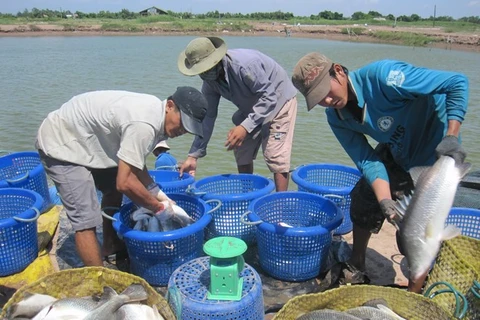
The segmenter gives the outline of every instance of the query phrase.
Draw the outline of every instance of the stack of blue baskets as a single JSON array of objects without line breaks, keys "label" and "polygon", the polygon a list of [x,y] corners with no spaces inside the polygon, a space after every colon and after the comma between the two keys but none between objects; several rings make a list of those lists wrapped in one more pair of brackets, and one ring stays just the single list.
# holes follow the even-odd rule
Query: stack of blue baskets
[{"label": "stack of blue baskets", "polygon": [[230,236],[240,238],[248,244],[255,243],[255,228],[251,226],[241,223],[240,218],[248,209],[248,207],[253,200],[270,193],[274,190],[275,186],[272,180],[255,174],[222,174],[204,178],[197,181],[193,184],[190,192],[199,195],[205,200],[220,200],[222,203],[220,209],[212,213],[213,220],[208,226],[206,234],[207,240],[219,236]]},{"label": "stack of blue baskets", "polygon": [[0,157],[0,188],[19,188],[32,190],[40,194],[44,201],[40,210],[42,213],[51,208],[53,204],[51,200],[46,173],[41,162],[38,152],[34,151],[27,151],[25,152],[17,152],[8,154],[4,156]]},{"label": "stack of blue baskets", "polygon": [[119,212],[114,215],[115,220],[113,226],[118,234],[125,242],[130,260],[130,266],[131,272],[143,278],[150,284],[156,286],[162,286],[167,285],[169,278],[175,269],[184,263],[200,256],[203,254],[204,233],[204,229],[212,219],[210,212],[215,209],[210,209],[209,204],[201,199],[185,194],[175,194],[166,194],[189,214],[195,222],[187,227],[167,232],[155,232],[139,231],[131,229],[133,224],[130,218],[131,213],[137,208],[134,203],[130,202],[122,207]]},{"label": "stack of blue baskets", "polygon": [[40,210],[44,201],[38,193],[30,190],[15,188],[4,188],[0,190],[0,277],[6,276],[20,272],[38,257],[37,220],[40,214]]},{"label": "stack of blue baskets", "polygon": [[298,186],[298,191],[308,192],[318,194],[328,198],[335,202],[343,212],[344,216],[343,222],[334,232],[335,236],[345,234],[351,231],[353,227],[350,217],[350,205],[351,203],[350,192],[361,177],[361,173],[358,169],[338,164],[308,164],[296,168],[292,174],[292,179]]},{"label": "stack of blue baskets", "polygon": [[462,235],[471,237],[480,240],[480,210],[478,209],[471,208],[453,207],[450,211],[449,215],[446,220],[446,225],[452,224],[458,227],[462,230]]},{"label": "stack of blue baskets", "polygon": [[257,320],[264,320],[264,308],[262,288],[262,283],[259,274],[250,266],[247,263],[239,276],[243,279],[243,285],[242,289],[241,300],[236,301],[208,299],[208,293],[210,282],[210,278],[209,257],[200,257],[187,262],[176,269],[170,278],[168,285],[167,299],[177,319],[190,320],[248,319]]},{"label": "stack of blue baskets", "polygon": [[279,192],[264,196],[253,201],[249,208],[248,218],[251,224],[256,224],[257,228],[256,232],[259,258],[260,265],[264,271],[275,278],[287,281],[303,281],[316,277],[320,272],[327,258],[332,239],[333,230],[339,226],[343,218],[342,211],[330,200],[319,195],[299,191],[297,192]]}]

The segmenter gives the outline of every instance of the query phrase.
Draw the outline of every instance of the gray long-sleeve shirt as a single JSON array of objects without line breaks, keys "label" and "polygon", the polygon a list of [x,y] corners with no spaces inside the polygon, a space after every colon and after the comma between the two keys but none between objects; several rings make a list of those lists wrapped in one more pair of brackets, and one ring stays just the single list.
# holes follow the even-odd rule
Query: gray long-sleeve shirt
[{"label": "gray long-sleeve shirt", "polygon": [[222,60],[228,86],[223,85],[218,81],[203,81],[202,91],[208,102],[207,114],[203,122],[203,138],[195,137],[188,155],[198,158],[205,156],[208,143],[211,137],[218,111],[220,96],[236,105],[245,118],[240,124],[250,133],[256,128],[271,121],[275,117],[286,102],[296,96],[297,90],[293,85],[286,71],[273,59],[258,51],[250,49],[230,49]]}]

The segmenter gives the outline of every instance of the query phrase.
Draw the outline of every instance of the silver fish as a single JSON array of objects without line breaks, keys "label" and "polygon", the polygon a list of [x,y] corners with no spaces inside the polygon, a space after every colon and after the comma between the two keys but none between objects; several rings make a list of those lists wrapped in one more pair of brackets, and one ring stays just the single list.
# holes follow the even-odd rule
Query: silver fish
[{"label": "silver fish", "polygon": [[415,191],[406,210],[400,229],[400,239],[409,267],[409,291],[420,292],[425,277],[437,255],[442,241],[453,238],[461,233],[460,229],[451,225],[445,227],[445,222],[453,203],[458,184],[463,176],[467,173],[471,166],[469,163],[460,164],[456,165],[455,160],[447,156],[441,156],[432,167],[423,168],[421,174],[412,171],[411,176],[419,176],[415,187]]},{"label": "silver fish", "polygon": [[122,293],[118,295],[113,289],[109,287],[105,287],[103,295],[98,303],[98,307],[91,311],[83,320],[115,320],[115,312],[123,305],[130,302],[137,302],[145,300],[148,298],[148,294],[145,289],[141,284],[132,284],[125,289]]},{"label": "silver fish", "polygon": [[41,310],[32,320],[43,320],[66,319],[82,319],[87,316],[90,311],[94,310],[97,306],[97,302],[90,298],[84,297],[86,298],[67,298],[58,300]]},{"label": "silver fish", "polygon": [[40,294],[36,294],[26,293],[24,298],[19,302],[10,308],[8,314],[7,318],[20,318],[18,317],[32,318],[36,315],[43,309],[48,306],[52,305],[57,299],[49,295]]},{"label": "silver fish", "polygon": [[297,318],[296,320],[358,320],[361,319],[353,315],[351,315],[347,313],[334,310],[327,309],[323,309],[321,310],[316,310],[305,314]]},{"label": "silver fish", "polygon": [[115,313],[115,318],[118,320],[135,320],[139,319],[148,320],[164,320],[164,318],[160,315],[156,306],[151,307],[147,305],[134,303],[136,304],[126,304],[120,307]]},{"label": "silver fish", "polygon": [[403,319],[385,306],[381,306],[391,311],[392,312],[384,311],[375,307],[365,306],[361,306],[355,308],[349,309],[344,312],[355,316],[361,319],[376,320],[399,320]]},{"label": "silver fish", "polygon": [[[194,222],[192,218],[184,211],[184,209],[175,204],[173,204],[168,201],[162,201],[165,207],[164,211],[160,212],[158,216],[162,214],[167,214],[171,215],[171,218],[166,220],[162,222],[161,219],[161,226],[163,231],[169,231],[177,229],[188,226]],[[171,211],[169,212],[163,212],[165,211]]]}]

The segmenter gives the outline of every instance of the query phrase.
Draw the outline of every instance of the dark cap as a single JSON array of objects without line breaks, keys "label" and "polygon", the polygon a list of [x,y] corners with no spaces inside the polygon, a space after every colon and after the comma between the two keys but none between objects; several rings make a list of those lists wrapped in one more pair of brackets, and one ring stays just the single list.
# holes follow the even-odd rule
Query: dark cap
[{"label": "dark cap", "polygon": [[294,68],[293,72],[292,81],[294,85],[305,97],[307,104],[308,112],[316,105],[325,98],[331,89],[329,71],[333,64],[333,62],[325,56],[319,53],[314,52],[306,55],[299,60]]},{"label": "dark cap", "polygon": [[172,100],[179,109],[181,114],[181,122],[186,131],[197,136],[203,137],[203,131],[202,122],[206,114],[207,106],[207,102],[203,94],[195,88],[187,86],[179,87],[172,96]]}]

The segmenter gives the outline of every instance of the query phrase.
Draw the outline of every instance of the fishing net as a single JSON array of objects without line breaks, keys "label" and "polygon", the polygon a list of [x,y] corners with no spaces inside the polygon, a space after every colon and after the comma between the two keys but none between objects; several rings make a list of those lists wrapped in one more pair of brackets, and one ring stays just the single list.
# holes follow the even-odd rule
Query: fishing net
[{"label": "fishing net", "polygon": [[176,320],[166,300],[149,285],[146,281],[141,278],[131,274],[115,270],[102,267],[85,267],[83,268],[70,269],[57,272],[42,278],[31,284],[23,287],[14,294],[4,307],[0,315],[0,319],[6,316],[10,307],[19,302],[23,299],[26,293],[34,293],[50,295],[59,299],[69,297],[80,297],[89,296],[102,293],[104,286],[111,286],[116,292],[121,292],[130,285],[135,283],[143,285],[148,294],[147,304],[151,306],[155,305],[158,309],[159,313],[167,320]]},{"label": "fishing net", "polygon": [[295,297],[288,301],[280,311],[275,315],[274,320],[292,320],[296,319],[303,314],[316,310],[325,309],[331,309],[341,311],[360,306],[369,300],[382,298],[387,301],[389,308],[402,317],[411,320],[438,319],[454,319],[450,315],[432,300],[423,296],[395,288],[384,287],[368,285],[360,285],[356,286],[346,286],[330,290],[320,293],[308,294]]}]

